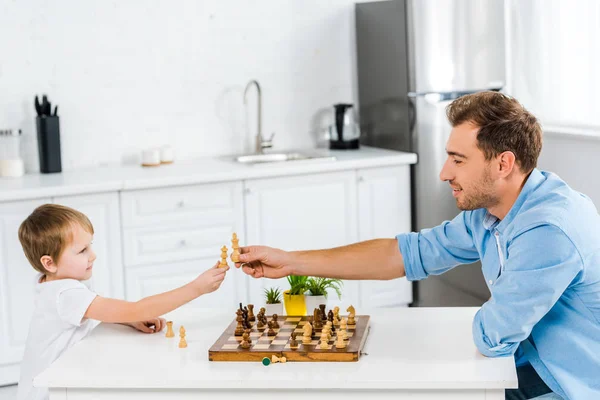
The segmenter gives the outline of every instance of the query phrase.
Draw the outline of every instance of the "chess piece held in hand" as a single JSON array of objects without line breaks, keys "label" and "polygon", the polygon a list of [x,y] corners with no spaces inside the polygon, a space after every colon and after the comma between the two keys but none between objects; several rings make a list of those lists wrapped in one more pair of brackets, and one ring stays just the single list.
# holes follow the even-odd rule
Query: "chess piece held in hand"
[{"label": "chess piece held in hand", "polygon": [[227,261],[227,247],[225,246],[224,245],[221,249],[221,260],[219,264],[220,269],[221,268],[226,267],[228,266]]},{"label": "chess piece held in hand", "polygon": [[231,260],[236,263],[239,262],[239,258],[240,254],[239,249],[239,240],[236,233],[233,233],[232,238],[231,240],[232,244],[233,251],[231,255]]},{"label": "chess piece held in hand", "polygon": [[185,328],[182,325],[179,330],[180,341],[179,344],[179,348],[185,348],[187,347],[187,343],[185,338],[186,334]]},{"label": "chess piece held in hand", "polygon": [[165,324],[167,325],[167,330],[165,336],[165,337],[170,338],[176,336],[174,335],[173,326],[173,321],[169,321]]}]

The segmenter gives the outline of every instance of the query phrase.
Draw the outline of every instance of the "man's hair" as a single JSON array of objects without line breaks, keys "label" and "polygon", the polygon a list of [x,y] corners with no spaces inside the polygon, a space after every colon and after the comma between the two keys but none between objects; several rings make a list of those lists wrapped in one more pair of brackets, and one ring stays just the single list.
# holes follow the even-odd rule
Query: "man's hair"
[{"label": "man's hair", "polygon": [[453,127],[469,121],[480,128],[477,137],[477,147],[483,151],[486,160],[490,160],[505,151],[510,151],[514,153],[517,164],[523,173],[529,173],[536,167],[538,158],[542,147],[542,129],[535,116],[530,113],[515,99],[498,92],[486,91],[460,97],[447,106],[446,113],[449,121]]},{"label": "man's hair", "polygon": [[44,274],[48,273],[41,262],[41,257],[45,255],[50,256],[56,264],[65,249],[71,243],[73,234],[73,228],[78,225],[91,234],[94,234],[93,226],[87,217],[82,213],[69,207],[53,204],[45,204],[35,209],[21,224],[18,233],[19,239],[26,257],[34,269]]}]

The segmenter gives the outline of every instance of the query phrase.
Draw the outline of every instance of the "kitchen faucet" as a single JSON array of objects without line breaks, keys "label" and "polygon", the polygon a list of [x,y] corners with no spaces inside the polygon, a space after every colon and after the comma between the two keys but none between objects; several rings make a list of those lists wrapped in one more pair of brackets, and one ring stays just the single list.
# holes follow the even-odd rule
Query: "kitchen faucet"
[{"label": "kitchen faucet", "polygon": [[244,104],[247,104],[246,96],[249,89],[254,83],[257,89],[258,98],[257,121],[257,130],[255,150],[256,154],[262,154],[265,148],[271,148],[273,145],[272,140],[273,142],[274,132],[268,140],[264,139],[261,132],[262,126],[262,102],[261,91],[259,83],[255,80],[251,80],[247,85],[244,92]]}]

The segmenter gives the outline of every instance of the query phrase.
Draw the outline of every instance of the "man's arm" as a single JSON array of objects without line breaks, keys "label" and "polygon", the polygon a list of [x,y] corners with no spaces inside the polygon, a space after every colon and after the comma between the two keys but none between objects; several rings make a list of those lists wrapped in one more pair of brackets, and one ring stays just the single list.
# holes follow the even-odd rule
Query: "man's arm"
[{"label": "man's arm", "polygon": [[363,279],[376,280],[388,280],[405,276],[404,265],[402,255],[399,250],[397,239],[376,239],[346,246],[325,250],[319,250],[291,252],[292,262],[292,275],[302,275],[326,277],[353,280]]}]

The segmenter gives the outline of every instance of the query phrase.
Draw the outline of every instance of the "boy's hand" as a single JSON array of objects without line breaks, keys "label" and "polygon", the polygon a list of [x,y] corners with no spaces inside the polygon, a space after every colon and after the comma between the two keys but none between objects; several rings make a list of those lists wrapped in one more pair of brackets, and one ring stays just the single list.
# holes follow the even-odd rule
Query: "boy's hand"
[{"label": "boy's hand", "polygon": [[219,268],[219,261],[214,266],[203,273],[194,280],[194,283],[201,294],[205,294],[210,293],[215,291],[219,288],[225,277],[226,273],[229,269],[228,267]]},{"label": "boy's hand", "polygon": [[147,333],[154,333],[159,332],[163,329],[166,324],[166,320],[163,318],[155,318],[147,321],[143,321],[128,323],[128,325],[142,332]]}]

